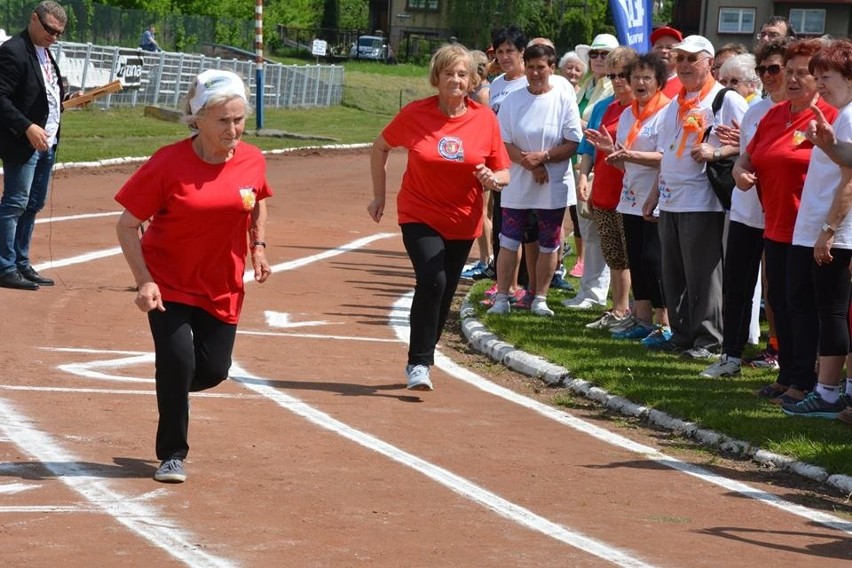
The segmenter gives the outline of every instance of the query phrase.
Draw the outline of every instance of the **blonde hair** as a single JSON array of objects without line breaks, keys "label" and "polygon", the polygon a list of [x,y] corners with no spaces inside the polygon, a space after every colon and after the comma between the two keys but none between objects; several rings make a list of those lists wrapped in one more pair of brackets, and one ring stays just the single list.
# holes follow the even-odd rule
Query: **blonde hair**
[{"label": "blonde hair", "polygon": [[429,82],[434,87],[438,87],[440,74],[446,69],[461,62],[465,63],[467,68],[470,79],[469,90],[475,90],[480,85],[480,77],[473,57],[470,51],[461,44],[448,44],[441,47],[434,53],[430,62]]},{"label": "blonde hair", "polygon": [[611,67],[619,66],[626,69],[633,65],[638,60],[638,54],[633,48],[625,46],[619,46],[612,50],[606,57],[605,62],[606,66]]}]

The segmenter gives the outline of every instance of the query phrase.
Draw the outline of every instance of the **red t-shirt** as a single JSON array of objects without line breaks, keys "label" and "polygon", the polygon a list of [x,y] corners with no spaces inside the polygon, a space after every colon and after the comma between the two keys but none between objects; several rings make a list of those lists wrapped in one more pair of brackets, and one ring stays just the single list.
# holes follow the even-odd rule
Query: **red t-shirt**
[{"label": "red t-shirt", "polygon": [[473,173],[476,165],[483,164],[495,171],[507,169],[511,163],[501,138],[498,122],[491,108],[467,100],[467,112],[458,117],[448,118],[440,111],[437,95],[407,104],[382,132],[382,136],[391,147],[403,146],[408,150],[408,160],[397,201],[399,223],[422,223],[431,227],[446,239],[463,240],[476,238],[482,231],[483,189]]},{"label": "red t-shirt", "polygon": [[668,97],[669,99],[674,100],[679,94],[682,84],[678,76],[677,75],[673,75],[667,79],[665,87],[661,89],[664,95]]},{"label": "red t-shirt", "polygon": [[[618,205],[622,191],[624,171],[605,163],[605,155],[601,152],[596,151],[593,169],[594,173],[591,203],[595,208],[607,210],[614,210]],[[617,99],[609,104],[602,117],[601,124],[598,129],[605,128],[612,138],[616,141],[616,132],[621,113],[630,109],[630,105],[622,105]]]},{"label": "red t-shirt", "polygon": [[[813,146],[803,135],[813,117],[812,113],[807,109],[792,116],[790,102],[786,101],[772,107],[759,123],[754,135],[747,148],[751,163],[757,176],[757,190],[764,210],[765,220],[765,237],[780,243],[791,243],[802,192]],[[835,119],[838,111],[820,98],[816,103],[830,123]]]},{"label": "red t-shirt", "polygon": [[142,237],[142,249],[146,264],[165,301],[181,303],[202,308],[224,322],[234,324],[238,322],[244,296],[243,276],[245,271],[251,213],[257,202],[272,195],[266,179],[266,165],[260,149],[240,141],[232,158],[223,164],[209,164],[200,159],[193,149],[190,138],[160,149],[130,177],[114,198],[137,219],[151,220]]}]

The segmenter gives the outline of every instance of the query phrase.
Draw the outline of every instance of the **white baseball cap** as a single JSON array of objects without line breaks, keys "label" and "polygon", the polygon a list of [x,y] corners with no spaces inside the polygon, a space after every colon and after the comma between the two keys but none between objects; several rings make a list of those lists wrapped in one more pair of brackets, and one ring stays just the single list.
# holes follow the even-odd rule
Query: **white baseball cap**
[{"label": "white baseball cap", "polygon": [[678,50],[690,53],[698,53],[703,51],[708,53],[711,57],[715,57],[715,50],[713,44],[705,37],[698,35],[689,35],[682,42],[675,44],[670,48],[673,50]]},{"label": "white baseball cap", "polygon": [[213,95],[230,95],[238,97],[247,103],[246,90],[245,84],[241,78],[233,72],[221,70],[207,70],[197,76],[194,95],[190,101],[190,109],[195,116],[205,105]]}]

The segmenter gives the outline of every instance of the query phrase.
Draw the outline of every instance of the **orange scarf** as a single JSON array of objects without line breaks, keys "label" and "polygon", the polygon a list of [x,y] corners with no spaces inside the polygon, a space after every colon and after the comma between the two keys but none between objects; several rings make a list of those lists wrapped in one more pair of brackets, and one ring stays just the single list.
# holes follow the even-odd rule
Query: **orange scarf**
[{"label": "orange scarf", "polygon": [[700,107],[700,103],[709,93],[716,83],[715,79],[710,74],[707,78],[702,86],[698,95],[690,99],[686,99],[687,92],[685,87],[681,87],[677,100],[678,104],[678,121],[682,123],[683,133],[676,153],[677,157],[681,157],[686,145],[686,141],[690,132],[696,135],[694,146],[700,144],[703,133],[706,128],[702,115],[689,115],[690,111]]},{"label": "orange scarf", "polygon": [[657,113],[663,107],[670,102],[670,99],[662,93],[659,89],[656,94],[647,102],[644,108],[640,112],[638,99],[632,102],[632,113],[635,121],[627,135],[626,142],[626,148],[630,149],[640,131],[642,123],[649,118]]}]

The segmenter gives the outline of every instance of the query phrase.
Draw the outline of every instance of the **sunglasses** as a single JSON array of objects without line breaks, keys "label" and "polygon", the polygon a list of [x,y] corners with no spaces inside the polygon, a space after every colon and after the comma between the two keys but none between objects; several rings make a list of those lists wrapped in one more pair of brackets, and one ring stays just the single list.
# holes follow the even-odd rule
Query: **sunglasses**
[{"label": "sunglasses", "polygon": [[760,76],[768,72],[771,75],[776,75],[780,73],[783,67],[779,64],[772,64],[767,66],[763,65],[760,65],[754,68],[759,77]]},{"label": "sunglasses", "polygon": [[606,51],[599,51],[593,50],[588,52],[588,55],[589,59],[604,58],[607,56],[608,52]]},{"label": "sunglasses", "polygon": [[741,82],[740,79],[735,78],[731,78],[729,79],[720,79],[719,81],[722,85],[727,87],[728,86],[735,87]]},{"label": "sunglasses", "polygon": [[49,25],[43,20],[41,16],[37,14],[37,18],[44,29],[47,33],[56,38],[59,38],[64,32],[64,30],[58,30]]},{"label": "sunglasses", "polygon": [[610,79],[611,82],[617,78],[625,80],[628,79],[628,73],[624,72],[619,72],[621,73],[613,74],[607,74],[606,77]]},{"label": "sunglasses", "polygon": [[697,62],[701,60],[706,59],[706,57],[703,57],[698,54],[691,54],[687,55],[678,55],[674,58],[676,63],[682,63],[686,61],[691,64],[695,64]]}]

